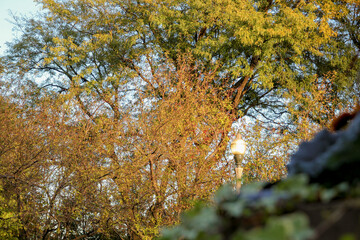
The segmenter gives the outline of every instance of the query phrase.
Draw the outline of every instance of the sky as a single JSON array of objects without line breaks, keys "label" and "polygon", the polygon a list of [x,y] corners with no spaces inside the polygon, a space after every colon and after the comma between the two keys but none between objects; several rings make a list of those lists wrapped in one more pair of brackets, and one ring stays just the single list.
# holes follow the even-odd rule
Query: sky
[{"label": "sky", "polygon": [[12,31],[14,25],[8,21],[13,21],[10,12],[16,15],[22,14],[29,15],[36,13],[40,9],[39,5],[31,0],[0,0],[0,31],[1,29],[0,36],[0,54],[1,56],[6,48],[5,42],[8,42],[12,40],[14,35]]}]

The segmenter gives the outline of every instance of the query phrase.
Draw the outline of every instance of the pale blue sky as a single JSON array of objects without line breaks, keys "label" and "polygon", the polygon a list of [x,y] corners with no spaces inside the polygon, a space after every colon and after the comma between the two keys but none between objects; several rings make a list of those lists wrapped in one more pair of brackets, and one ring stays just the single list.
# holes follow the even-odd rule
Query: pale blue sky
[{"label": "pale blue sky", "polygon": [[0,56],[4,51],[6,47],[5,42],[11,41],[14,35],[13,35],[12,31],[13,25],[8,20],[12,21],[12,18],[10,14],[10,11],[16,15],[20,14],[24,14],[28,15],[34,13],[39,10],[39,5],[31,0],[0,0]]}]

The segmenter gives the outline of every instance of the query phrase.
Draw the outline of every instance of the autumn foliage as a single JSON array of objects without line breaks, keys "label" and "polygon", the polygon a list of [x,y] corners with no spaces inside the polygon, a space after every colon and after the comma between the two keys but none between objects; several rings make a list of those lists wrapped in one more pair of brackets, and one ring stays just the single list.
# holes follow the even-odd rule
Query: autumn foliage
[{"label": "autumn foliage", "polygon": [[20,37],[14,40],[1,60],[0,203],[0,236],[23,239],[150,239],[158,235],[160,227],[177,223],[181,213],[199,201],[208,200],[218,187],[233,180],[233,163],[228,147],[234,133],[240,131],[249,146],[243,161],[244,183],[262,180],[275,181],[285,176],[288,158],[301,140],[308,139],[340,111],[355,105],[358,98],[358,44],[359,3],[355,1],[340,2],[266,1],[190,1],[46,0],[38,0],[44,11],[34,18],[17,19]]}]

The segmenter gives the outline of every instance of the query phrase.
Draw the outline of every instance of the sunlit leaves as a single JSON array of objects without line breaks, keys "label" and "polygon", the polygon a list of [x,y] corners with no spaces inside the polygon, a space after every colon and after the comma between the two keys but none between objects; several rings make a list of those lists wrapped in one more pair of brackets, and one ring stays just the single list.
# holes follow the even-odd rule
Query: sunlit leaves
[{"label": "sunlit leaves", "polygon": [[[331,95],[347,83],[347,77],[355,72],[358,66],[355,50],[336,34],[345,30],[332,23],[348,16],[349,6],[328,1],[243,1],[163,0],[117,1],[95,0],[39,0],[44,9],[43,15],[18,22],[23,34],[13,43],[2,64],[6,77],[13,85],[7,94],[18,93],[13,102],[25,99],[24,109],[30,110],[19,124],[31,126],[30,130],[15,134],[29,144],[11,153],[31,157],[34,149],[44,145],[46,149],[37,162],[45,174],[36,175],[41,193],[25,207],[41,213],[34,221],[38,224],[32,231],[59,237],[81,237],[80,232],[146,239],[157,235],[159,226],[177,222],[181,211],[190,207],[199,199],[207,199],[218,186],[231,179],[232,167],[225,155],[232,123],[242,117],[251,116],[257,121],[244,122],[244,135],[249,146],[244,163],[244,181],[263,180],[273,181],[285,176],[287,157],[300,139],[308,138],[317,126],[322,126],[339,106]],[[268,121],[283,120],[282,128],[265,124],[260,115]],[[332,87],[321,89],[322,85],[330,82]],[[24,85],[29,76],[33,84]],[[33,140],[28,139],[30,133],[37,137]]]}]

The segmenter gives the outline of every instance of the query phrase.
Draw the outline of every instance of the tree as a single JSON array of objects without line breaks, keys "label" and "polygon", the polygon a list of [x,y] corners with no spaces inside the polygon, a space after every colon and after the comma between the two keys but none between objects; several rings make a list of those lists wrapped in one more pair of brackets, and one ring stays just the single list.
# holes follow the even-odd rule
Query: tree
[{"label": "tree", "polygon": [[[228,143],[222,140],[231,123],[223,109],[228,108],[230,104],[214,97],[213,90],[200,81],[195,85],[190,85],[188,79],[193,77],[184,63],[183,68],[176,71],[164,69],[157,80],[174,78],[182,80],[172,83],[165,81],[161,85],[163,100],[150,105],[149,98],[156,96],[159,92],[141,92],[131,112],[123,112],[121,121],[107,116],[105,112],[93,119],[86,119],[76,99],[65,95],[51,96],[55,93],[43,91],[38,96],[39,87],[25,90],[26,95],[20,94],[21,99],[11,96],[20,105],[12,116],[18,123],[14,126],[3,120],[5,129],[3,138],[10,143],[2,143],[0,147],[19,145],[24,147],[9,150],[1,159],[2,166],[8,166],[2,169],[10,179],[16,179],[16,185],[20,190],[6,188],[6,192],[13,194],[15,199],[19,199],[17,206],[18,218],[25,229],[17,236],[21,239],[32,237],[52,239],[83,237],[116,238],[124,238],[128,237],[145,239],[158,234],[158,227],[176,222],[181,211],[191,206],[197,199],[207,199],[217,187],[229,179],[230,169],[223,156],[223,149]],[[205,76],[199,76],[199,80],[214,77],[210,74]],[[18,131],[26,125],[28,131]],[[14,140],[7,137],[21,135]],[[212,143],[216,152],[210,149]],[[214,135],[219,139],[214,143]],[[12,158],[15,153],[19,158]],[[27,154],[29,158],[20,157]]]},{"label": "tree", "polygon": [[[38,224],[30,234],[40,234],[44,238],[104,237],[144,239],[157,235],[159,225],[176,223],[180,211],[189,207],[198,199],[206,199],[220,185],[230,179],[231,167],[225,156],[229,133],[233,122],[244,116],[256,117],[261,113],[272,121],[287,111],[286,99],[296,98],[298,93],[310,92],[314,79],[323,79],[330,70],[339,69],[332,82],[334,89],[346,85],[347,76],[353,74],[347,69],[356,69],[357,65],[350,66],[351,59],[358,60],[352,47],[340,38],[336,38],[337,25],[331,26],[332,20],[348,16],[347,5],[334,3],[274,1],[165,1],[41,0],[45,12],[37,18],[19,20],[23,35],[10,45],[10,50],[3,59],[4,71],[3,76],[21,96],[26,96],[26,108],[35,109],[29,116],[35,129],[29,131],[39,134],[40,139],[31,144],[35,149],[43,144],[49,153],[38,158],[44,172],[38,179],[43,182],[39,196],[33,188],[22,191],[24,197],[28,191],[36,195],[37,201],[27,203],[34,210],[29,216],[38,215]],[[277,179],[284,173],[284,158],[269,161],[250,175],[248,179],[261,178],[259,171],[278,169],[277,173],[267,179]],[[47,80],[30,90],[15,89],[27,78],[41,76]],[[272,137],[288,141],[281,133]],[[22,217],[21,221],[25,226],[31,222]],[[264,150],[275,145],[263,144]],[[285,147],[281,152],[289,151]]]},{"label": "tree", "polygon": [[332,120],[341,114],[352,111],[354,107],[359,106],[359,96],[360,90],[356,80],[350,87],[340,92],[337,92],[333,83],[334,79],[334,75],[329,75],[325,77],[314,79],[308,91],[304,89],[295,89],[291,90],[284,105],[284,110],[281,118],[276,122],[265,116],[258,117],[256,121],[252,121],[246,118],[240,122],[240,125],[245,126],[240,129],[242,135],[247,142],[247,146],[248,150],[244,162],[244,173],[243,182],[249,182],[259,180],[269,182],[274,182],[286,177],[287,173],[286,166],[289,158],[297,149],[301,142],[309,140],[319,131],[324,128],[331,129]]},{"label": "tree", "polygon": [[[9,175],[6,170],[6,166],[2,160],[0,163],[1,168],[0,171],[0,204],[0,237],[8,239],[15,239],[21,229],[21,225],[17,216],[18,212],[18,208],[16,206],[16,198],[14,198],[12,192],[7,192],[10,188],[14,188],[13,183],[14,181],[13,176]],[[13,146],[11,141],[5,141],[10,139],[4,136],[9,133],[5,127],[11,127],[11,125],[15,125],[14,123],[16,119],[10,110],[11,108],[10,104],[6,103],[1,97],[0,104],[0,119],[2,123],[0,131],[1,131],[1,135],[0,152],[1,159],[3,159],[7,152],[12,151],[10,149],[18,146]],[[12,135],[12,139],[16,138],[16,136]]]},{"label": "tree", "polygon": [[[60,74],[64,79],[55,83],[61,92],[75,87],[78,95],[87,90],[96,92],[99,98],[110,106],[115,115],[119,117],[117,102],[108,98],[112,95],[118,95],[115,88],[122,86],[125,80],[133,79],[151,88],[158,88],[150,81],[157,69],[156,61],[164,61],[164,56],[168,55],[176,68],[179,53],[191,53],[194,58],[193,66],[198,62],[204,63],[208,71],[213,71],[216,65],[217,77],[211,84],[219,90],[219,96],[230,98],[236,115],[246,114],[256,106],[266,105],[266,96],[277,89],[291,89],[296,86],[309,84],[315,73],[320,76],[332,69],[343,69],[351,55],[352,49],[332,45],[336,32],[326,20],[344,16],[348,11],[345,4],[337,4],[331,2],[327,5],[312,3],[303,3],[260,1],[255,4],[245,1],[215,1],[207,3],[199,1],[191,1],[187,3],[180,1],[157,1],[150,3],[146,1],[128,2],[114,1],[107,3],[100,1],[65,1],[45,0],[41,3],[48,11],[48,17],[27,21],[22,39],[13,45],[11,56],[19,62],[21,58],[21,69]],[[336,79],[336,85],[343,84],[347,79]],[[343,16],[336,12],[344,12]]]}]

